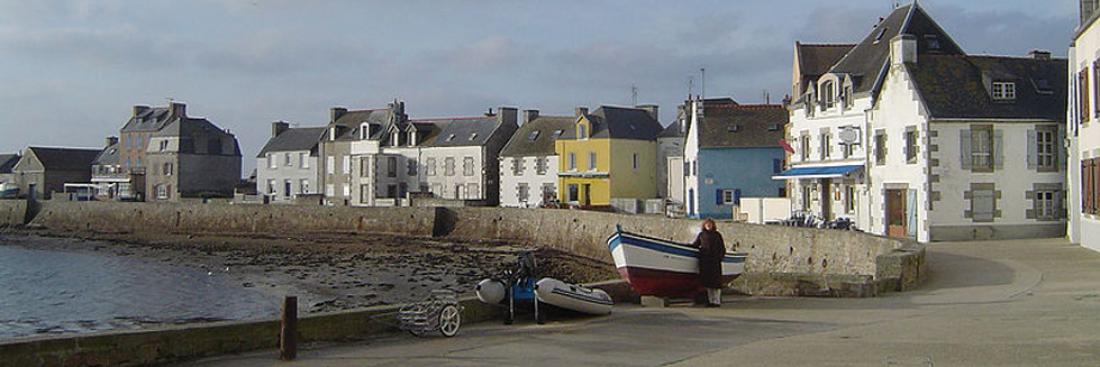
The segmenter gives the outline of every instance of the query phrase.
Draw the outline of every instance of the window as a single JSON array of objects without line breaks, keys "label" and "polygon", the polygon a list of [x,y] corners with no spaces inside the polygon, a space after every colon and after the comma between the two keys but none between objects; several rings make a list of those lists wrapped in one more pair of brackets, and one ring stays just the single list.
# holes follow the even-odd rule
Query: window
[{"label": "window", "polygon": [[632,157],[633,158],[632,161],[633,169],[635,170],[639,169],[640,164],[639,163],[639,155],[638,153],[634,153]]},{"label": "window", "polygon": [[169,199],[170,196],[169,191],[170,185],[166,185],[162,184],[156,186],[156,195],[157,199],[162,199],[160,200]]},{"label": "window", "polygon": [[466,193],[466,199],[481,199],[481,194],[479,190],[479,185],[476,183],[469,183],[466,187],[467,192]]},{"label": "window", "polygon": [[274,169],[278,168],[277,167],[277,163],[275,159],[274,154],[270,153],[267,154],[267,159],[269,168]]},{"label": "window", "polygon": [[854,90],[852,85],[848,85],[844,87],[844,91],[842,95],[842,99],[844,103],[845,109],[853,107],[855,98],[854,95]]},{"label": "window", "polygon": [[808,135],[801,135],[800,138],[800,155],[802,161],[808,161],[810,153],[810,140]]},{"label": "window", "polygon": [[523,163],[524,157],[512,157],[511,160],[511,168],[513,176],[521,176],[523,172]]},{"label": "window", "polygon": [[721,194],[720,201],[722,205],[739,205],[740,195],[740,189],[725,189],[721,190]]},{"label": "window", "polygon": [[1097,191],[1098,180],[1100,175],[1098,171],[1100,167],[1096,158],[1082,160],[1081,173],[1081,185],[1082,213],[1095,214],[1097,210],[1096,202],[1098,198]]},{"label": "window", "polygon": [[342,158],[342,173],[345,174],[350,174],[351,168],[351,163],[350,156],[345,154]]},{"label": "window", "polygon": [[370,198],[371,194],[370,185],[366,184],[361,184],[360,187],[359,203],[366,204],[370,202]]},{"label": "window", "polygon": [[464,157],[463,162],[463,172],[464,176],[473,176],[475,173],[475,162],[473,157]]},{"label": "window", "polygon": [[342,184],[342,196],[346,197],[350,197],[351,195],[351,188],[350,184]]},{"label": "window", "polygon": [[991,189],[972,190],[971,204],[972,218],[974,222],[990,222],[994,221],[995,211],[995,192]]},{"label": "window", "polygon": [[440,184],[433,184],[432,183],[430,192],[437,196],[438,196],[442,197],[444,194],[443,190],[443,186]]},{"label": "window", "polygon": [[822,106],[825,110],[831,108],[835,106],[835,85],[831,80],[822,84],[821,90],[822,100]]},{"label": "window", "polygon": [[541,189],[542,197],[542,201],[544,203],[556,200],[556,189],[555,184],[551,183],[543,183]]},{"label": "window", "polygon": [[427,159],[426,168],[427,172],[425,173],[429,176],[435,176],[436,174],[436,159],[434,158],[429,158]]},{"label": "window", "polygon": [[309,168],[309,154],[307,153],[299,153],[299,167],[304,169]]},{"label": "window", "polygon": [[455,134],[450,134],[446,139],[447,143],[448,142],[452,141],[455,137]]},{"label": "window", "polygon": [[553,134],[554,138],[557,138],[563,135],[564,131],[565,130],[560,129],[559,130],[555,130]]},{"label": "window", "polygon": [[846,159],[851,158],[854,154],[854,144],[846,143],[842,143],[841,146],[842,154],[842,158]]},{"label": "window", "polygon": [[286,197],[290,197],[292,194],[292,181],[288,179],[284,181],[284,185],[283,196]]},{"label": "window", "polygon": [[325,191],[325,195],[329,197],[331,197],[335,196],[335,193],[334,184],[326,184]]},{"label": "window", "polygon": [[587,125],[583,124],[579,124],[578,127],[578,138],[581,139],[586,139],[588,138],[587,131]]},{"label": "window", "polygon": [[447,176],[453,176],[455,173],[455,159],[452,157],[447,157],[445,158],[444,169],[444,175]]},{"label": "window", "polygon": [[569,184],[567,187],[567,202],[579,202],[579,188],[577,184]]},{"label": "window", "polygon": [[698,161],[696,160],[697,161],[692,161],[692,176],[698,176]]},{"label": "window", "polygon": [[538,130],[534,130],[536,131],[531,131],[528,136],[528,140],[531,141],[535,141],[538,137],[540,133]]},{"label": "window", "polygon": [[546,156],[541,156],[536,158],[536,175],[545,175],[548,170],[548,160]]},{"label": "window", "polygon": [[418,173],[418,163],[416,160],[412,159],[408,159],[407,162],[407,175],[410,176],[416,176]]},{"label": "window", "polygon": [[[1100,83],[1093,81],[1093,98],[1100,98]],[[1096,60],[1093,65],[1093,75],[1094,79],[1097,75],[1100,75],[1100,60]],[[1095,115],[1100,117],[1100,103],[1092,103],[1094,110]],[[1096,102],[1095,100],[1091,100],[1092,102]]]},{"label": "window", "polygon": [[823,161],[831,158],[831,137],[829,133],[825,132],[820,135],[820,155]]},{"label": "window", "polygon": [[397,158],[392,156],[387,158],[387,177],[397,177]]},{"label": "window", "polygon": [[292,157],[291,153],[284,153],[284,165],[288,167],[290,167],[293,165],[292,162]]},{"label": "window", "polygon": [[1054,191],[1037,191],[1035,194],[1035,199],[1034,208],[1037,219],[1044,220],[1053,220],[1059,218],[1057,205],[1055,197],[1061,193]]},{"label": "window", "polygon": [[971,161],[973,169],[978,170],[985,170],[992,171],[994,166],[993,157],[993,131],[992,126],[976,126],[971,128]]},{"label": "window", "polygon": [[301,179],[299,182],[299,194],[303,194],[302,195],[311,193],[310,188],[309,180],[307,179]]},{"label": "window", "polygon": [[330,175],[331,175],[335,174],[335,157],[333,156],[327,156],[326,159],[326,173]]},{"label": "window", "polygon": [[397,185],[391,184],[387,186],[386,198],[397,198],[398,196],[398,189]]},{"label": "window", "polygon": [[778,174],[782,172],[783,168],[783,160],[779,159],[773,159],[773,174]]},{"label": "window", "polygon": [[172,176],[173,174],[173,165],[170,163],[164,163],[163,166],[163,174],[166,176]]},{"label": "window", "polygon": [[884,165],[886,162],[886,135],[880,132],[875,135],[875,160],[877,165]]},{"label": "window", "polygon": [[1016,100],[1016,84],[1013,82],[993,82],[993,99],[1003,101],[1012,100]]},{"label": "window", "polygon": [[569,152],[567,161],[568,165],[568,170],[574,171],[577,170],[577,164],[576,153],[574,152]]},{"label": "window", "polygon": [[517,197],[519,202],[529,202],[529,185],[526,183],[518,183],[517,186]]},{"label": "window", "polygon": [[1087,123],[1091,118],[1090,108],[1089,77],[1088,68],[1085,68],[1078,73],[1078,92],[1079,108],[1078,112],[1082,122]]},{"label": "window", "polygon": [[930,34],[924,36],[926,47],[930,50],[940,50],[942,46],[940,41],[937,35]]},{"label": "window", "polygon": [[905,148],[906,159],[907,163],[912,164],[917,163],[917,155],[918,151],[917,142],[917,131],[913,130],[909,130],[911,131],[906,131],[905,136],[906,150]]},{"label": "window", "polygon": [[163,151],[167,150],[168,146],[168,141],[166,140],[161,140],[159,143],[159,151],[163,152]]},{"label": "window", "polygon": [[366,156],[358,158],[359,164],[359,177],[370,177],[372,169],[371,164],[371,158]]},{"label": "window", "polygon": [[1057,153],[1055,139],[1057,128],[1036,129],[1036,141],[1033,143],[1036,144],[1036,163],[1039,169],[1045,171],[1057,171]]},{"label": "window", "polygon": [[276,186],[275,188],[276,183],[274,179],[269,179],[267,183],[267,193],[273,195],[276,193]]},{"label": "window", "polygon": [[477,137],[479,135],[476,133],[472,133],[469,138],[470,141],[474,141]]}]

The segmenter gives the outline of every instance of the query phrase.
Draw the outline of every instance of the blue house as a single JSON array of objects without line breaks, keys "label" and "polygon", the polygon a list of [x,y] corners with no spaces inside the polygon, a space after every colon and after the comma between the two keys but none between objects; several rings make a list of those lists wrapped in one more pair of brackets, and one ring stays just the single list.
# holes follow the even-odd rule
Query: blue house
[{"label": "blue house", "polygon": [[784,139],[785,127],[789,120],[788,110],[783,105],[750,105],[696,100],[690,102],[691,122],[688,127],[684,152],[685,204],[687,215],[693,218],[731,219],[733,207],[739,205],[741,197],[786,197],[785,182],[771,179],[782,171],[786,154],[779,142]]}]

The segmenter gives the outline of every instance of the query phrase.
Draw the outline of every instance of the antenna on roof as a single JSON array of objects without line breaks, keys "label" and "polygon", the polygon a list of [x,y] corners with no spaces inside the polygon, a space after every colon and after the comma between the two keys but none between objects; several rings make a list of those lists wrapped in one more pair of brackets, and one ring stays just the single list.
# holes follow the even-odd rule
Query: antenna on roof
[{"label": "antenna on roof", "polygon": [[701,67],[703,68],[700,68],[701,74],[701,93],[702,99],[704,99],[705,101],[706,95],[706,88],[705,90],[706,82],[706,71],[705,67]]},{"label": "antenna on roof", "polygon": [[689,76],[688,83],[688,99],[690,100],[694,91],[694,76]]},{"label": "antenna on roof", "polygon": [[638,89],[636,85],[632,85],[631,88],[632,98],[632,102],[631,106],[637,106],[638,102]]}]

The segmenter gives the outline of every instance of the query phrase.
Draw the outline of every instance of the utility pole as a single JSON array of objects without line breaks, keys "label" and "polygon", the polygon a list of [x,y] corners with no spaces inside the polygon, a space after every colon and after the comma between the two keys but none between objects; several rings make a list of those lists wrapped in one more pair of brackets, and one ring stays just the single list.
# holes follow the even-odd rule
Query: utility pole
[{"label": "utility pole", "polygon": [[631,86],[632,100],[632,106],[637,106],[638,104],[638,89],[635,84]]},{"label": "utility pole", "polygon": [[701,68],[700,67],[701,75],[701,91],[702,99],[706,100],[706,71],[705,67]]}]

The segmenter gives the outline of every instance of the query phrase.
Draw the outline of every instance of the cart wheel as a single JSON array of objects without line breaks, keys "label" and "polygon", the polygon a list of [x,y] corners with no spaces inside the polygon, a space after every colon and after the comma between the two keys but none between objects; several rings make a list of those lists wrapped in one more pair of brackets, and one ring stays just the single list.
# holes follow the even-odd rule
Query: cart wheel
[{"label": "cart wheel", "polygon": [[461,315],[458,309],[455,305],[446,305],[440,313],[439,320],[440,330],[443,336],[448,337],[452,337],[457,334],[461,325]]}]

